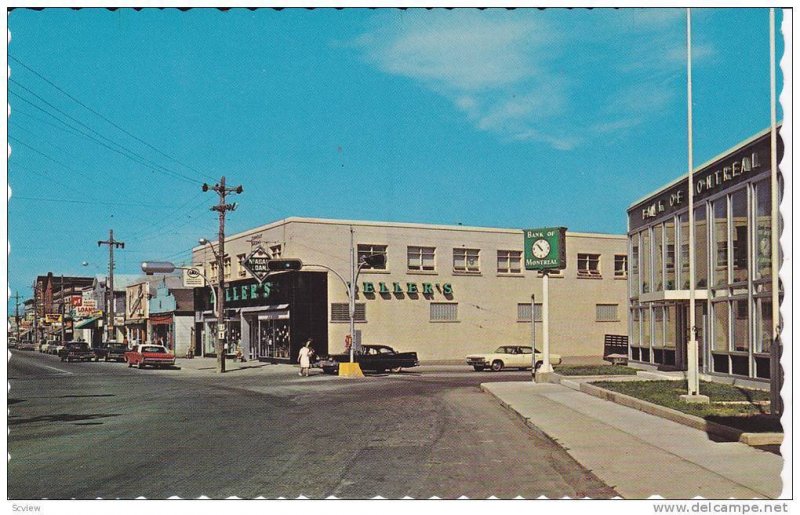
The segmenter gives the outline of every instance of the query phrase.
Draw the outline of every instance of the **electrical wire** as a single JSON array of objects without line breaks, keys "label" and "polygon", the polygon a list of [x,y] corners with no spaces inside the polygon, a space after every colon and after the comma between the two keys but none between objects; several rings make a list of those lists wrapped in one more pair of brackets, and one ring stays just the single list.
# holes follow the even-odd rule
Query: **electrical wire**
[{"label": "electrical wire", "polygon": [[84,103],[69,93],[39,72],[37,71],[14,56],[9,53],[8,57],[56,89],[75,102],[110,124],[119,130],[160,154],[168,159],[212,180],[216,180],[215,178],[182,162],[167,154],[161,150],[133,134],[117,124],[102,114],[88,106]]}]

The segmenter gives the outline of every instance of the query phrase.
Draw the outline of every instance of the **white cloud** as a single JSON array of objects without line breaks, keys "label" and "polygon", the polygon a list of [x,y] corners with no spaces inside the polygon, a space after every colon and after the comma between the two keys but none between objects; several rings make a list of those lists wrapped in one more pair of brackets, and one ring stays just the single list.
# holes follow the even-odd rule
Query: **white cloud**
[{"label": "white cloud", "polygon": [[[674,100],[678,92],[669,89],[685,65],[685,37],[682,33],[686,12],[682,9],[566,11],[512,10],[443,10],[383,11],[376,16],[372,29],[353,42],[369,62],[384,72],[408,78],[449,100],[476,129],[493,133],[510,140],[539,142],[561,150],[574,148],[604,134],[629,130],[661,112]],[[694,59],[701,60],[713,54],[713,47],[698,43],[693,49]]]}]

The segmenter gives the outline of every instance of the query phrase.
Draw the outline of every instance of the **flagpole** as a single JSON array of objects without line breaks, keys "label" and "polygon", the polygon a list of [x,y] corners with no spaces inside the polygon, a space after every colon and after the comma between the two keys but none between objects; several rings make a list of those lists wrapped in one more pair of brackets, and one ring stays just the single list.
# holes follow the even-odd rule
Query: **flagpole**
[{"label": "flagpole", "polygon": [[783,410],[780,396],[781,382],[781,369],[779,365],[781,352],[780,329],[780,318],[779,275],[780,262],[779,257],[779,206],[778,183],[777,148],[776,89],[775,28],[775,9],[770,7],[770,106],[771,128],[771,271],[772,342],[770,355],[772,361],[771,365],[770,398],[771,414],[781,414]]}]

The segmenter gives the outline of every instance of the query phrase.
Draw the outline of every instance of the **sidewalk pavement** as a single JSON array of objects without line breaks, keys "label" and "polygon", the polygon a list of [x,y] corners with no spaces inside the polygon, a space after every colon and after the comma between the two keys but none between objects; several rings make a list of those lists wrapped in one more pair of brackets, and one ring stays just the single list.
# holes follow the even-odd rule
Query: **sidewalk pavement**
[{"label": "sidewalk pavement", "polygon": [[[186,358],[176,358],[176,366],[183,370],[200,373],[217,374],[217,357],[195,357],[190,359]],[[231,358],[225,360],[225,371],[247,371],[254,372],[257,370],[277,366],[271,363],[254,360],[249,360],[245,362],[241,362]],[[296,371],[299,372],[299,365],[288,365],[284,364],[281,368],[292,366],[296,367]]]},{"label": "sidewalk pavement", "polygon": [[523,382],[482,383],[481,388],[497,398],[501,404],[516,413],[530,425],[542,431],[567,451],[572,457],[625,498],[645,498],[659,496],[669,499],[686,499],[698,496],[708,499],[726,499],[777,498],[782,492],[781,472],[783,467],[783,457],[736,442],[713,442],[705,432],[580,392],[559,384]]}]

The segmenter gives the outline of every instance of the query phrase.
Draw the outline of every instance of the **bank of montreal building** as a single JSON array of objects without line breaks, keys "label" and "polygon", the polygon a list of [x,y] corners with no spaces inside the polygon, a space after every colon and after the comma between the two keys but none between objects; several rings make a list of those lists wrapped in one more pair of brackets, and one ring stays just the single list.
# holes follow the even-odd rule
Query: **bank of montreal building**
[{"label": "bank of montreal building", "polygon": [[[767,129],[694,169],[696,323],[702,373],[767,381],[770,376],[770,351],[772,326],[771,283],[771,248],[770,133]],[[689,332],[689,291],[688,174],[633,204],[628,208],[629,272],[629,351],[632,361],[686,370]],[[778,137],[778,163],[784,147]]]},{"label": "bank of montreal building", "polygon": [[[387,257],[385,266],[362,269],[357,282],[355,329],[363,344],[386,344],[400,351],[416,351],[422,363],[462,362],[468,353],[492,351],[500,345],[531,345],[531,295],[535,294],[536,340],[540,349],[542,340],[541,319],[542,279],[540,272],[525,270],[523,229],[510,229],[322,219],[292,217],[226,237],[224,271],[228,292],[226,303],[229,335],[250,359],[293,361],[307,337],[313,337],[315,350],[320,354],[343,352],[349,328],[348,298],[344,283],[334,274],[313,264],[326,265],[349,281],[351,227],[357,258],[381,252]],[[625,235],[590,234],[566,231],[567,268],[549,276],[549,316],[551,352],[566,356],[602,356],[604,334],[627,334],[627,252]],[[275,258],[299,258],[305,263],[302,271],[284,272],[268,277],[268,297],[241,263],[258,245]],[[216,319],[205,290],[197,289],[195,318],[198,349],[212,350]],[[193,264],[202,266],[213,285],[219,272],[208,247],[193,248]],[[235,297],[250,296],[246,307]]]}]

